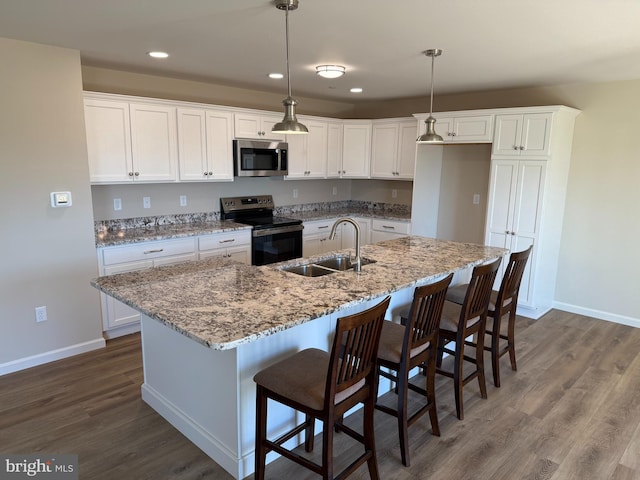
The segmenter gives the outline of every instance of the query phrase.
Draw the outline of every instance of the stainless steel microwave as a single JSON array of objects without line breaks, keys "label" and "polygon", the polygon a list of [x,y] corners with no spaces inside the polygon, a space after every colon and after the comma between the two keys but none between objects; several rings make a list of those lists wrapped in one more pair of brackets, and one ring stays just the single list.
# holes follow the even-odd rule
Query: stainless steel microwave
[{"label": "stainless steel microwave", "polygon": [[287,159],[288,144],[285,142],[264,140],[242,139],[235,139],[233,142],[234,168],[234,175],[241,177],[283,176],[288,174],[288,164]]}]

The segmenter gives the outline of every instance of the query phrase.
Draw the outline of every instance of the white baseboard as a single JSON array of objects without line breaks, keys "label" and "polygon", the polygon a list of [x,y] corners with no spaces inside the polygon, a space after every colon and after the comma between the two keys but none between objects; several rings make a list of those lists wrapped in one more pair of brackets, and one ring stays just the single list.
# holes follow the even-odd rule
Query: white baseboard
[{"label": "white baseboard", "polygon": [[0,376],[15,372],[36,366],[51,362],[101,348],[104,348],[106,344],[104,338],[100,338],[62,348],[23,358],[0,364]]},{"label": "white baseboard", "polygon": [[554,302],[553,307],[560,310],[608,321],[633,327],[640,328],[640,319],[598,310],[582,307],[575,305],[562,302]]}]

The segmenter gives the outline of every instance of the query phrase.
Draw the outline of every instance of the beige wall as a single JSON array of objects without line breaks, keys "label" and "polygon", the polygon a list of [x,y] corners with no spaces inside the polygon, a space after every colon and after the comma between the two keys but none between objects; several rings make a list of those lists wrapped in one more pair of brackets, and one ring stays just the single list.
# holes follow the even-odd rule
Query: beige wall
[{"label": "beige wall", "polygon": [[[562,237],[555,305],[562,309],[640,326],[640,302],[637,296],[638,285],[637,274],[640,264],[640,250],[637,245],[640,234],[640,224],[637,220],[640,201],[640,166],[637,133],[640,129],[640,80],[633,81],[508,90],[437,96],[434,103],[436,111],[561,104],[582,110],[576,121]],[[417,112],[424,112],[425,99],[419,98],[389,102],[357,104],[355,116],[371,117],[402,116]]]},{"label": "beige wall", "polygon": [[[83,86],[84,90],[178,100],[257,109],[280,112],[284,112],[282,101],[286,95],[286,89],[279,93],[269,93],[176,78],[155,76],[87,66],[83,66],[82,70]],[[302,114],[341,118],[345,118],[353,115],[353,107],[351,103],[320,100],[295,96],[298,102],[297,113]]]},{"label": "beige wall", "polygon": [[[469,145],[448,145],[443,148],[443,155],[438,215],[437,238],[441,239],[474,243],[484,243],[484,232],[486,217],[487,197],[490,172],[491,144],[471,144]],[[479,204],[473,204],[473,194],[479,195]]]},{"label": "beige wall", "polygon": [[[4,71],[0,77],[0,202],[0,222],[3,231],[0,254],[0,374],[103,345],[98,292],[88,284],[97,272],[84,126],[79,52],[0,38],[0,63]],[[49,205],[49,194],[53,191],[72,191],[73,207],[53,210]],[[36,324],[34,310],[38,306],[47,306],[48,321]]]}]

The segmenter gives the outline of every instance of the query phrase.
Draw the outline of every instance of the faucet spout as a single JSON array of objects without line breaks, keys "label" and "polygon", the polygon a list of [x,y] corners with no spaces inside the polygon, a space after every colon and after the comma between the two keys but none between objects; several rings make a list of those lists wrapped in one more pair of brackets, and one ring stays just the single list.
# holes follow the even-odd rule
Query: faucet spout
[{"label": "faucet spout", "polygon": [[330,238],[332,241],[335,237],[337,231],[337,227],[342,223],[349,223],[353,225],[355,229],[355,242],[356,256],[354,260],[355,265],[354,269],[357,273],[361,271],[360,244],[360,229],[359,225],[356,221],[351,218],[346,217],[338,219],[333,225],[330,234]]}]

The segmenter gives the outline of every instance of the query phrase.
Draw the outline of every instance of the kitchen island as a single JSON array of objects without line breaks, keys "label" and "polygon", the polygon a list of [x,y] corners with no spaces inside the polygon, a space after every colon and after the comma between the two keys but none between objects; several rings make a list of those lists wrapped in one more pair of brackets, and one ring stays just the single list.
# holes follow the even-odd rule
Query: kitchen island
[{"label": "kitchen island", "polygon": [[[503,249],[410,236],[362,247],[361,256],[376,262],[363,266],[361,273],[347,271],[311,278],[281,270],[281,264],[254,267],[217,258],[99,278],[91,283],[104,292],[142,312],[142,338],[144,377],[142,396],[147,403],[237,479],[253,473],[255,415],[255,388],[252,378],[257,371],[302,349],[312,347],[328,350],[337,318],[365,309],[390,294],[392,299],[387,315],[389,319],[411,300],[415,286],[429,283],[449,273],[464,270],[508,253]],[[284,431],[297,421],[291,411],[280,405],[270,405],[268,430],[272,436]],[[306,264],[318,258],[296,261]]]}]

